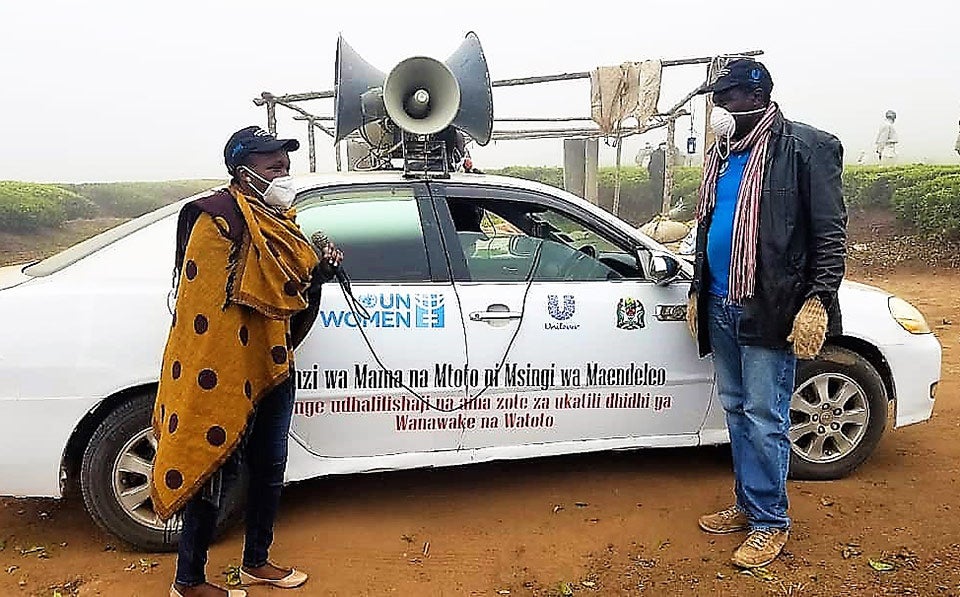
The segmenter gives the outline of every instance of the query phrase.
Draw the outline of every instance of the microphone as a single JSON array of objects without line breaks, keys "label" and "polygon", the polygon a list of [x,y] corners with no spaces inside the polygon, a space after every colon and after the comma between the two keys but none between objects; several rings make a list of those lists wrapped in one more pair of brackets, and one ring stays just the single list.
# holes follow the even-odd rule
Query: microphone
[{"label": "microphone", "polygon": [[339,282],[343,284],[349,284],[349,280],[345,273],[341,267],[332,265],[329,261],[323,258],[323,249],[329,242],[329,238],[321,231],[317,231],[311,235],[311,241],[320,259],[320,267],[327,277],[336,277]]}]

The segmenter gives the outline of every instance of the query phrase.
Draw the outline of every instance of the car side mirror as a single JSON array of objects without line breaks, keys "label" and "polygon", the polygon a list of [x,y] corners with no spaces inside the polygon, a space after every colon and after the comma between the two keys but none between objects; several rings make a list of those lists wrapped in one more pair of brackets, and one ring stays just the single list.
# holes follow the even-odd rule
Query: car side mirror
[{"label": "car side mirror", "polygon": [[649,274],[652,280],[658,285],[662,286],[667,285],[677,278],[681,270],[680,264],[674,256],[667,253],[655,252],[650,259],[650,269]]}]

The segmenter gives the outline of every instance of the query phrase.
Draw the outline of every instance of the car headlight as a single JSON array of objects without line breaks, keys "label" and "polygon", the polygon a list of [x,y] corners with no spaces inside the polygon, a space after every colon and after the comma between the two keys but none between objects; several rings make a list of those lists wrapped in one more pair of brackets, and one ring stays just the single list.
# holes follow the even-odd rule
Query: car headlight
[{"label": "car headlight", "polygon": [[932,333],[924,317],[918,309],[905,300],[895,296],[889,298],[888,303],[889,310],[893,318],[907,331],[913,334],[923,334]]}]

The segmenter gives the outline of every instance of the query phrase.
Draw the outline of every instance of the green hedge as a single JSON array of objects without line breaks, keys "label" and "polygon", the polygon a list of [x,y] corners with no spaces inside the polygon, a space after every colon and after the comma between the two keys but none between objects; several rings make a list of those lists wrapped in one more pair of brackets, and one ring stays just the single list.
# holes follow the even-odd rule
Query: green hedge
[{"label": "green hedge", "polygon": [[177,180],[179,181],[112,183],[88,183],[72,185],[61,185],[86,197],[99,207],[103,215],[124,218],[133,218],[183,198],[224,183],[224,180]]},{"label": "green hedge", "polygon": [[[621,170],[620,215],[623,219],[638,225],[648,221],[661,210],[662,198],[650,182],[647,169],[635,166],[623,166]],[[679,216],[682,220],[691,218],[695,206],[700,179],[700,168],[684,168],[676,169],[672,196],[674,205],[682,197],[684,207]],[[563,170],[559,167],[534,167],[512,166],[503,169],[487,171],[490,173],[533,180],[559,188],[563,188]],[[599,193],[599,206],[612,211],[616,177],[616,169],[612,167],[601,167],[598,174]]]},{"label": "green hedge", "polygon": [[851,166],[846,168],[843,175],[844,195],[849,206],[891,208],[901,222],[915,228],[918,233],[950,240],[960,239],[960,166],[928,165],[917,164],[891,167],[865,166]]},{"label": "green hedge", "polygon": [[[892,209],[901,222],[916,229],[918,233],[949,239],[960,239],[960,166],[925,165],[890,166],[846,166],[842,178],[844,196],[847,204],[853,207],[880,208]],[[621,217],[635,224],[646,222],[660,210],[661,201],[649,184],[647,170],[633,166],[621,168]],[[685,203],[679,219],[691,218],[696,201],[701,172],[699,168],[678,168],[675,173],[675,182],[672,194],[675,203],[682,197]],[[563,183],[562,167],[509,167],[490,172],[534,180],[562,188]],[[599,175],[599,204],[606,209],[611,210],[615,178],[615,168],[601,168]]]},{"label": "green hedge", "polygon": [[21,232],[37,230],[42,227],[57,227],[67,220],[90,217],[98,212],[96,206],[80,194],[53,185],[29,183],[14,181],[0,181],[0,230]]}]

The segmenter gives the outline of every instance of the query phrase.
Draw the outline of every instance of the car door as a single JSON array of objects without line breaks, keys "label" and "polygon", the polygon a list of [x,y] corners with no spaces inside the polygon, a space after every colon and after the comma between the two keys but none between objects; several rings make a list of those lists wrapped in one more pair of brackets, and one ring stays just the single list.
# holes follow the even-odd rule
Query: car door
[{"label": "car door", "polygon": [[475,448],[597,439],[646,438],[648,444],[692,443],[706,415],[714,379],[709,361],[700,361],[685,325],[686,283],[658,286],[646,276],[644,262],[651,264],[651,249],[570,202],[535,192],[489,186],[431,183],[465,321],[468,365],[482,382],[469,391],[479,424],[465,435],[464,447]]},{"label": "car door", "polygon": [[462,430],[451,424],[444,411],[453,410],[462,394],[447,377],[434,370],[440,354],[444,363],[456,368],[465,363],[464,334],[458,302],[442,250],[434,214],[422,182],[360,187],[324,188],[306,192],[298,198],[298,223],[308,237],[320,230],[344,251],[343,269],[349,274],[355,305],[337,282],[324,283],[317,321],[296,354],[298,390],[291,435],[314,455],[325,457],[360,457],[454,449],[460,446]]}]

